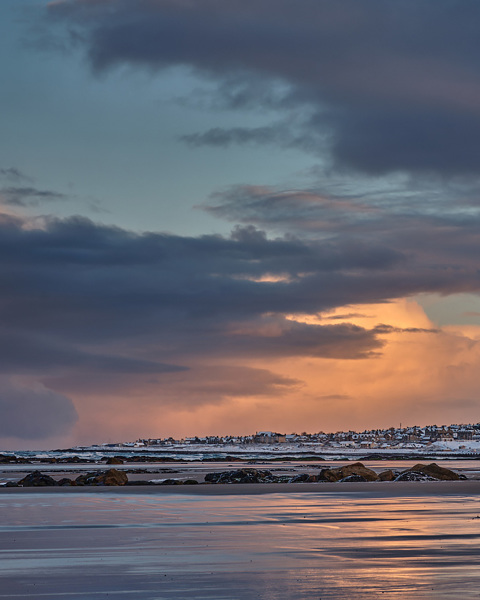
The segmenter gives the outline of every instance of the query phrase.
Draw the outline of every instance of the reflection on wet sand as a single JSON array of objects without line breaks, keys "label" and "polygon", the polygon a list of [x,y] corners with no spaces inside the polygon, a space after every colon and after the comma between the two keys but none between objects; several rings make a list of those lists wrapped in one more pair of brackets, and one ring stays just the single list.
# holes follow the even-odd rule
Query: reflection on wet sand
[{"label": "reflection on wet sand", "polygon": [[54,598],[102,599],[106,597],[151,600],[195,598],[199,599],[280,600],[303,599],[439,599],[478,598],[480,586],[480,558],[477,551],[480,539],[479,506],[477,496],[372,497],[366,494],[338,493],[295,493],[223,496],[118,494],[112,492],[99,495],[47,494],[9,494],[0,497],[0,598]]}]

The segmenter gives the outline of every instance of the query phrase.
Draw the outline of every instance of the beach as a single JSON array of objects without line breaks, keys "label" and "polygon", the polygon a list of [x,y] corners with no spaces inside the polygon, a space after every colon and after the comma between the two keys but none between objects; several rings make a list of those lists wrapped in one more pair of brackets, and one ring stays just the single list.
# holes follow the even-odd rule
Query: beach
[{"label": "beach", "polygon": [[478,598],[480,586],[480,480],[407,482],[180,485],[161,486],[2,488],[0,494],[0,598],[43,598],[103,600],[107,598],[146,600],[194,599],[201,600],[288,600],[413,599],[445,600]]}]

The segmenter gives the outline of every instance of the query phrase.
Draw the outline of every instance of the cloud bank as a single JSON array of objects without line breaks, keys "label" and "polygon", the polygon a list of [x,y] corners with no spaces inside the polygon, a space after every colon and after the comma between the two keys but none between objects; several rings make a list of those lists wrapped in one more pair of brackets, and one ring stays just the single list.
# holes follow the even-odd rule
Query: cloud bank
[{"label": "cloud bank", "polygon": [[[215,407],[222,413],[238,401],[267,403],[304,394],[307,379],[311,388],[311,372],[303,379],[301,360],[321,366],[324,361],[376,364],[389,349],[390,339],[437,339],[439,333],[428,320],[404,324],[372,315],[365,320],[360,305],[384,303],[423,292],[449,294],[460,291],[478,291],[480,280],[474,251],[478,243],[478,228],[473,220],[466,226],[456,221],[425,219],[418,233],[407,214],[404,229],[388,231],[389,216],[374,211],[374,218],[365,219],[362,207],[355,213],[352,202],[348,222],[349,235],[340,235],[346,206],[327,201],[329,218],[337,223],[335,235],[300,238],[291,234],[272,238],[252,225],[235,227],[229,237],[214,235],[191,237],[154,233],[137,234],[117,227],[100,226],[84,218],[29,220],[4,216],[0,226],[0,277],[4,285],[1,306],[0,346],[1,370],[8,377],[21,377],[38,382],[55,395],[42,399],[74,398],[83,423],[87,411],[117,410],[128,402],[129,415],[135,405],[145,415],[160,410],[171,419],[183,411],[208,415]],[[253,200],[258,222],[263,220],[264,201],[269,204],[268,219],[274,219],[275,205],[269,194],[257,190]],[[278,220],[298,202],[297,215],[305,198],[290,197],[278,204]],[[347,397],[357,402],[350,390],[330,389],[325,375],[323,398]],[[12,431],[23,437],[25,424],[12,417]],[[64,424],[70,426],[68,402]],[[324,211],[323,199],[319,199],[317,210]],[[230,211],[228,197],[221,210]],[[308,196],[309,213],[315,202]],[[101,434],[94,426],[89,433]],[[253,221],[250,202],[247,211]]]}]

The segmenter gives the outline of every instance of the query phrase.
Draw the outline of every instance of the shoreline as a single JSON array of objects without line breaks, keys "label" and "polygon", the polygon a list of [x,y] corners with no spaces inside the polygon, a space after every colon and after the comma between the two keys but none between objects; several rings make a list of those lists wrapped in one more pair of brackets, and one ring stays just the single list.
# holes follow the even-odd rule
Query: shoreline
[{"label": "shoreline", "polygon": [[0,494],[86,494],[177,495],[192,495],[196,496],[235,495],[294,494],[331,494],[335,495],[358,494],[369,498],[440,496],[458,495],[463,496],[480,496],[480,480],[462,480],[458,481],[390,482],[355,482],[333,483],[328,482],[306,483],[258,483],[181,485],[123,486],[84,486],[58,487],[54,486],[38,487],[0,487]]}]

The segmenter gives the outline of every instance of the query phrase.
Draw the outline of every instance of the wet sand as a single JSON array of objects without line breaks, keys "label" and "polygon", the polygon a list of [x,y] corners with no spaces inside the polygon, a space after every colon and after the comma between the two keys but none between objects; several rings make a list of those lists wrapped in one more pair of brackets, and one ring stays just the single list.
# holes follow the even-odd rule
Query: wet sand
[{"label": "wet sand", "polygon": [[114,600],[262,600],[454,600],[475,600],[480,590],[480,539],[479,482],[305,484],[163,486],[152,488],[9,488],[0,493],[0,599]]}]

